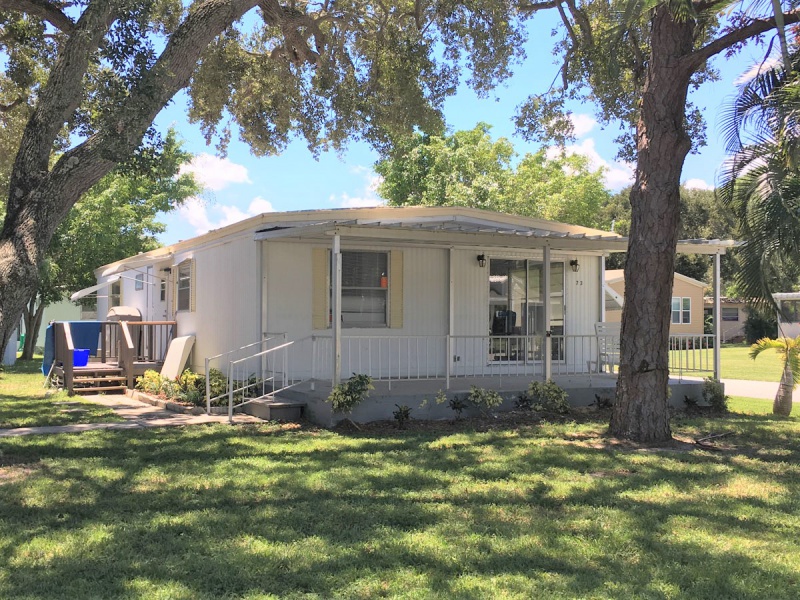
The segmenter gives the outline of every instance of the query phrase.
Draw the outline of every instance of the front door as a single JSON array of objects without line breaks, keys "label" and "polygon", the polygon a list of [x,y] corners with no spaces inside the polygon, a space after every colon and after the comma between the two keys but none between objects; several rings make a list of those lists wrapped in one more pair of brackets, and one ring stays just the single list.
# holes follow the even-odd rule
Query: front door
[{"label": "front door", "polygon": [[551,262],[551,283],[549,297],[551,304],[551,321],[548,328],[544,320],[543,263],[539,260],[491,259],[489,271],[489,331],[491,336],[490,359],[494,361],[506,361],[529,362],[542,359],[543,336],[548,329],[555,338],[552,345],[552,360],[563,360],[564,352],[563,336],[564,332],[564,262]]}]

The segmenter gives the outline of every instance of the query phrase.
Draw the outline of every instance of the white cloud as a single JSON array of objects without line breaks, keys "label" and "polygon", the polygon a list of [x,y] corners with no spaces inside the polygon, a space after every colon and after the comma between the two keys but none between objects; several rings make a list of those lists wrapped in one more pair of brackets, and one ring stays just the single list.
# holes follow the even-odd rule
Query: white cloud
[{"label": "white cloud", "polygon": [[573,114],[568,115],[573,126],[575,136],[579,138],[582,137],[591,131],[597,123],[595,119],[588,115],[584,114]]},{"label": "white cloud", "polygon": [[[568,155],[577,154],[583,155],[589,158],[591,169],[605,168],[604,177],[606,186],[614,191],[633,183],[634,173],[634,165],[623,162],[609,162],[602,158],[595,148],[595,141],[592,137],[584,140],[579,144],[565,147],[565,151]],[[560,153],[560,148],[550,147],[547,152],[548,158],[553,158]]]},{"label": "white cloud", "polygon": [[202,199],[197,197],[192,197],[179,208],[178,212],[195,230],[196,234],[200,235],[214,229],[220,228],[266,212],[274,212],[273,204],[261,197],[255,197],[250,203],[245,211],[234,205],[210,205]]},{"label": "white cloud", "polygon": [[698,178],[693,178],[684,182],[683,186],[688,189],[709,190],[713,190],[715,189],[713,185],[709,184],[703,180]]},{"label": "white cloud", "polygon": [[205,187],[214,191],[218,191],[233,183],[252,183],[249,177],[247,168],[231,161],[227,158],[221,158],[205,153],[201,153],[193,158],[190,162],[181,166],[179,174],[192,173],[198,182]]},{"label": "white cloud", "polygon": [[351,172],[361,176],[364,182],[364,186],[360,193],[356,195],[351,195],[345,192],[338,195],[332,195],[328,198],[331,202],[342,208],[350,208],[373,207],[385,205],[385,201],[378,196],[376,191],[382,180],[382,177],[373,172],[371,168],[361,166],[351,167]]}]

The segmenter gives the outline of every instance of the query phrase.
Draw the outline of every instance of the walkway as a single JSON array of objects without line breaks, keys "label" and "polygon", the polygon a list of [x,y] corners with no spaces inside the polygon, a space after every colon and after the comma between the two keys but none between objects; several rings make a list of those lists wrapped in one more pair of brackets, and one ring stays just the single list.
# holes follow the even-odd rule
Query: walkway
[{"label": "walkway", "polygon": [[[774,399],[778,389],[779,382],[768,382],[728,379],[723,379],[722,381],[725,385],[725,394],[732,396],[738,396],[750,398]],[[796,388],[793,393],[793,402],[800,402],[800,388]]]},{"label": "walkway", "polygon": [[[28,427],[9,429],[0,429],[0,437],[12,437],[28,435],[69,433],[106,429],[120,430],[125,429],[139,429],[151,427],[180,426],[216,423],[228,423],[228,415],[195,415],[176,413],[129,398],[123,394],[115,395],[97,396],[84,398],[113,409],[118,416],[124,419],[124,422],[74,424],[58,426]],[[254,423],[263,422],[259,419],[245,414],[235,414],[233,424]]]}]

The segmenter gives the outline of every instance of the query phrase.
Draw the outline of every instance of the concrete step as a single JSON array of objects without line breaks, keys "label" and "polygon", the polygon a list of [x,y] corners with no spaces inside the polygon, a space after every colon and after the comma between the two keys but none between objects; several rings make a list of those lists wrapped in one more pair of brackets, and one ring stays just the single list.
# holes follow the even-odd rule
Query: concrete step
[{"label": "concrete step", "polygon": [[279,398],[274,400],[262,399],[254,400],[243,406],[238,410],[244,413],[269,421],[296,422],[301,421],[306,404],[303,402],[287,401]]}]

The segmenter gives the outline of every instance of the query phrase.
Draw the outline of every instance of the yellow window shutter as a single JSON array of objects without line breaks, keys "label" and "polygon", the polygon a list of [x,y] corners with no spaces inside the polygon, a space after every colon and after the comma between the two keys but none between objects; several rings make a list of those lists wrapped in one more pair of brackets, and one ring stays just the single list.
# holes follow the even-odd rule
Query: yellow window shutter
[{"label": "yellow window shutter", "polygon": [[316,330],[321,329],[326,329],[329,323],[328,314],[328,298],[329,254],[327,249],[316,247],[312,249],[312,328]]},{"label": "yellow window shutter", "polygon": [[197,286],[196,271],[196,261],[193,257],[191,260],[190,273],[190,311],[195,313],[196,309],[196,290]]},{"label": "yellow window shutter", "polygon": [[403,328],[403,313],[404,309],[403,304],[403,252],[395,249],[390,252],[390,261],[389,274],[390,276],[389,289],[390,296],[389,301],[389,328]]}]

